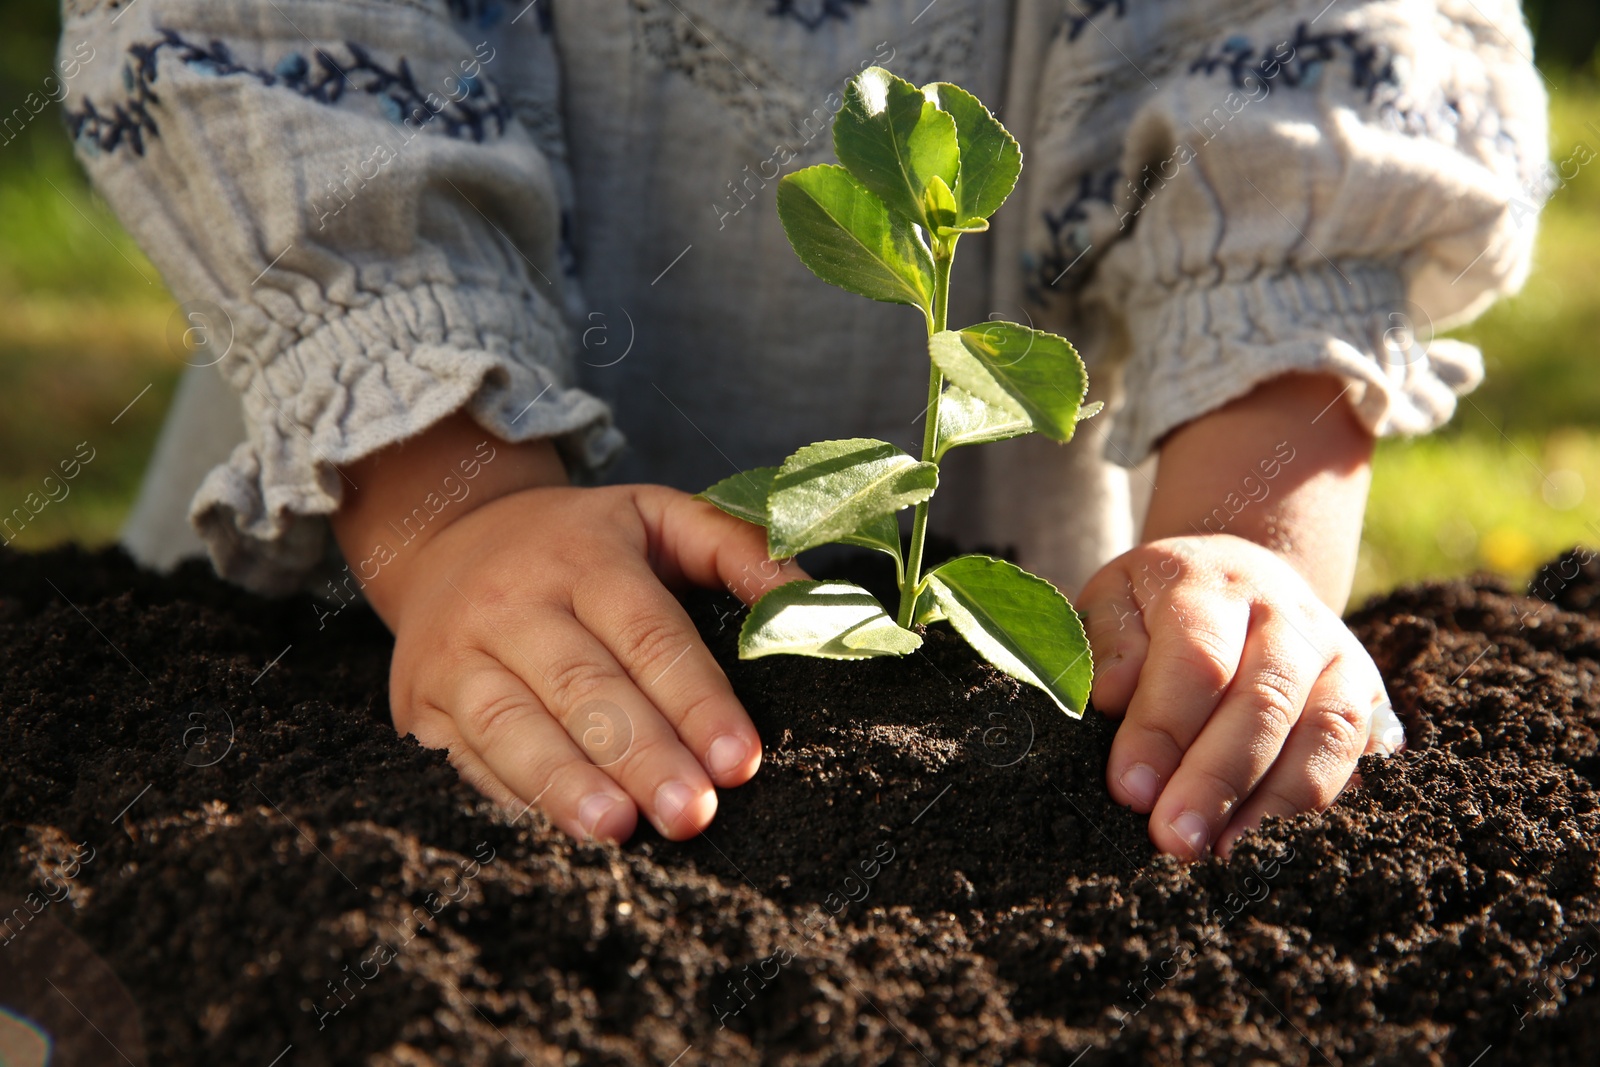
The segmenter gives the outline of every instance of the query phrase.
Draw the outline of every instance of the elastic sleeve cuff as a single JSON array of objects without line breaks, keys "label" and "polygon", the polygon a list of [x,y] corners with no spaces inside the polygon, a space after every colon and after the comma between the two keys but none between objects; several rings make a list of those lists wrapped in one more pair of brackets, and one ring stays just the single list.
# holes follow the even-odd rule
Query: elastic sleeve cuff
[{"label": "elastic sleeve cuff", "polygon": [[560,327],[539,321],[548,309],[512,292],[423,285],[383,294],[324,323],[263,366],[235,378],[245,407],[249,438],[207,476],[191,504],[190,519],[223,577],[265,594],[284,594],[301,588],[326,555],[329,516],[351,486],[343,467],[388,445],[416,435],[455,411],[466,409],[486,433],[510,443],[552,437],[575,476],[590,476],[614,460],[624,443],[607,406],[589,394],[563,385]]},{"label": "elastic sleeve cuff", "polygon": [[1364,426],[1376,436],[1426,433],[1445,423],[1453,415],[1457,396],[1473,389],[1483,376],[1482,353],[1466,343],[1429,337],[1428,323],[1414,321],[1421,314],[1406,299],[1406,286],[1398,271],[1376,264],[1328,265],[1204,288],[1160,291],[1129,306],[1130,354],[1125,381],[1127,398],[1108,439],[1106,458],[1131,468],[1147,458],[1168,432],[1251,391],[1262,382],[1288,372],[1329,372],[1344,378],[1350,385],[1345,395]]}]

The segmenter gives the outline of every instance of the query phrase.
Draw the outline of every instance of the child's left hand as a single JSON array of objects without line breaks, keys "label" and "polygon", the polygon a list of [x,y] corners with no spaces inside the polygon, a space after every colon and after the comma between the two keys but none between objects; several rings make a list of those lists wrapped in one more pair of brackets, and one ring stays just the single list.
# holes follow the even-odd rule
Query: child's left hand
[{"label": "child's left hand", "polygon": [[1159,849],[1181,857],[1199,857],[1213,843],[1221,853],[1263,817],[1324,809],[1338,796],[1363,753],[1384,751],[1384,725],[1368,740],[1373,711],[1388,703],[1384,684],[1371,658],[1338,617],[1287,562],[1265,547],[1229,534],[1207,534],[1148,542],[1115,559],[1092,578],[1080,598],[1097,667],[1092,699],[1099,711],[1125,717],[1109,756],[1107,782],[1114,799],[1150,816],[1150,836]]},{"label": "child's left hand", "polygon": [[1353,582],[1374,441],[1342,399],[1351,386],[1332,375],[1287,374],[1171,432],[1163,442],[1142,544],[1107,564],[1090,579],[1078,598],[1095,659],[1094,706],[1124,717],[1108,761],[1107,785],[1115,800],[1151,814],[1149,833],[1156,846],[1178,857],[1199,858],[1210,846],[1225,856],[1236,839],[1267,816],[1325,809],[1346,785],[1362,753],[1396,750],[1405,740],[1374,662],[1339,618]]}]

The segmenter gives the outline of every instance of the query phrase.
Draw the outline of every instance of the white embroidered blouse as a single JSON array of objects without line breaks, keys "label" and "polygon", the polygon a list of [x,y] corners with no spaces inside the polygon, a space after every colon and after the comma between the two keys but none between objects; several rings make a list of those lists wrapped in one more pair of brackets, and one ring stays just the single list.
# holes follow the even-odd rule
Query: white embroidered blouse
[{"label": "white embroidered blouse", "polygon": [[326,521],[347,488],[342,466],[465,407],[487,432],[508,440],[553,436],[576,473],[697,488],[816,440],[867,435],[917,448],[926,374],[921,315],[836,291],[813,278],[789,250],[774,209],[780,175],[832,157],[828,128],[847,77],[875,63],[916,82],[953,80],[986,101],[1024,146],[1024,179],[989,233],[962,242],[951,325],[1001,316],[1064,334],[1078,345],[1108,411],[1063,447],[1034,438],[953,453],[933,523],[965,542],[1006,546],[1069,592],[1133,537],[1154,450],[1166,432],[1287,370],[1325,370],[1348,380],[1347,400],[1377,434],[1434,429],[1482,374],[1476,349],[1434,336],[1523,281],[1546,158],[1545,97],[1517,5],[1507,0],[540,0],[67,0],[62,52],[82,62],[67,114],[83,165],[212,341],[184,382],[126,538],[140,556],[161,564],[196,542],[176,527],[186,513],[223,574],[266,592],[300,587],[328,552]]}]

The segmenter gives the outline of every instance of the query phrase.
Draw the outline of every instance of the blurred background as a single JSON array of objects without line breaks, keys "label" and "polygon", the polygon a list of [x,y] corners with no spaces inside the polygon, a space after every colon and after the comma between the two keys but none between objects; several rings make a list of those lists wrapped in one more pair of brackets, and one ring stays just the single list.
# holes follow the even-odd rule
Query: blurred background
[{"label": "blurred background", "polygon": [[[1415,579],[1484,569],[1525,580],[1536,564],[1579,541],[1600,548],[1600,372],[1594,347],[1600,331],[1600,7],[1593,0],[1530,0],[1524,5],[1536,34],[1536,56],[1552,92],[1552,160],[1595,159],[1553,192],[1542,220],[1534,274],[1521,293],[1458,334],[1484,348],[1488,382],[1462,404],[1451,427],[1428,438],[1380,445],[1356,591],[1357,598]],[[183,365],[165,339],[174,304],[156,272],[89,188],[73,159],[58,105],[51,104],[17,136],[0,132],[0,502],[19,502],[86,438],[97,451],[71,485],[70,501],[47,506],[14,540],[18,548],[39,548],[70,539],[93,545],[114,541]],[[59,24],[58,0],[0,0],[0,104],[15,107],[51,73]]]}]

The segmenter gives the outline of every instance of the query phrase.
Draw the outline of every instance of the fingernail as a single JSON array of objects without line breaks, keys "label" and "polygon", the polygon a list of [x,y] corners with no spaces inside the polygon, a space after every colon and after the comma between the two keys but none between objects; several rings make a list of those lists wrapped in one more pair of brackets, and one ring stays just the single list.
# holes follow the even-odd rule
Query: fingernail
[{"label": "fingernail", "polygon": [[1384,750],[1386,755],[1392,755],[1404,747],[1406,740],[1404,728],[1390,704],[1386,702],[1374,710],[1370,732]]},{"label": "fingernail", "polygon": [[1208,826],[1201,816],[1191,811],[1185,811],[1175,818],[1171,825],[1172,829],[1186,844],[1197,859],[1202,855],[1207,844]]},{"label": "fingernail", "polygon": [[683,817],[694,800],[694,794],[688,785],[680,781],[670,781],[659,786],[655,796],[655,809],[658,828],[664,831],[670,830],[673,824]]},{"label": "fingernail", "polygon": [[1134,763],[1121,777],[1119,781],[1124,789],[1132,798],[1135,806],[1146,807],[1153,805],[1159,793],[1161,782],[1160,776],[1148,765],[1141,763]]},{"label": "fingernail", "polygon": [[719,778],[732,773],[743,765],[749,755],[749,747],[745,741],[734,735],[723,735],[714,740],[708,749],[707,764],[712,775]]},{"label": "fingernail", "polygon": [[578,822],[587,836],[595,836],[596,828],[606,815],[620,803],[619,798],[607,793],[594,793],[584,799],[580,804],[578,811]]}]

